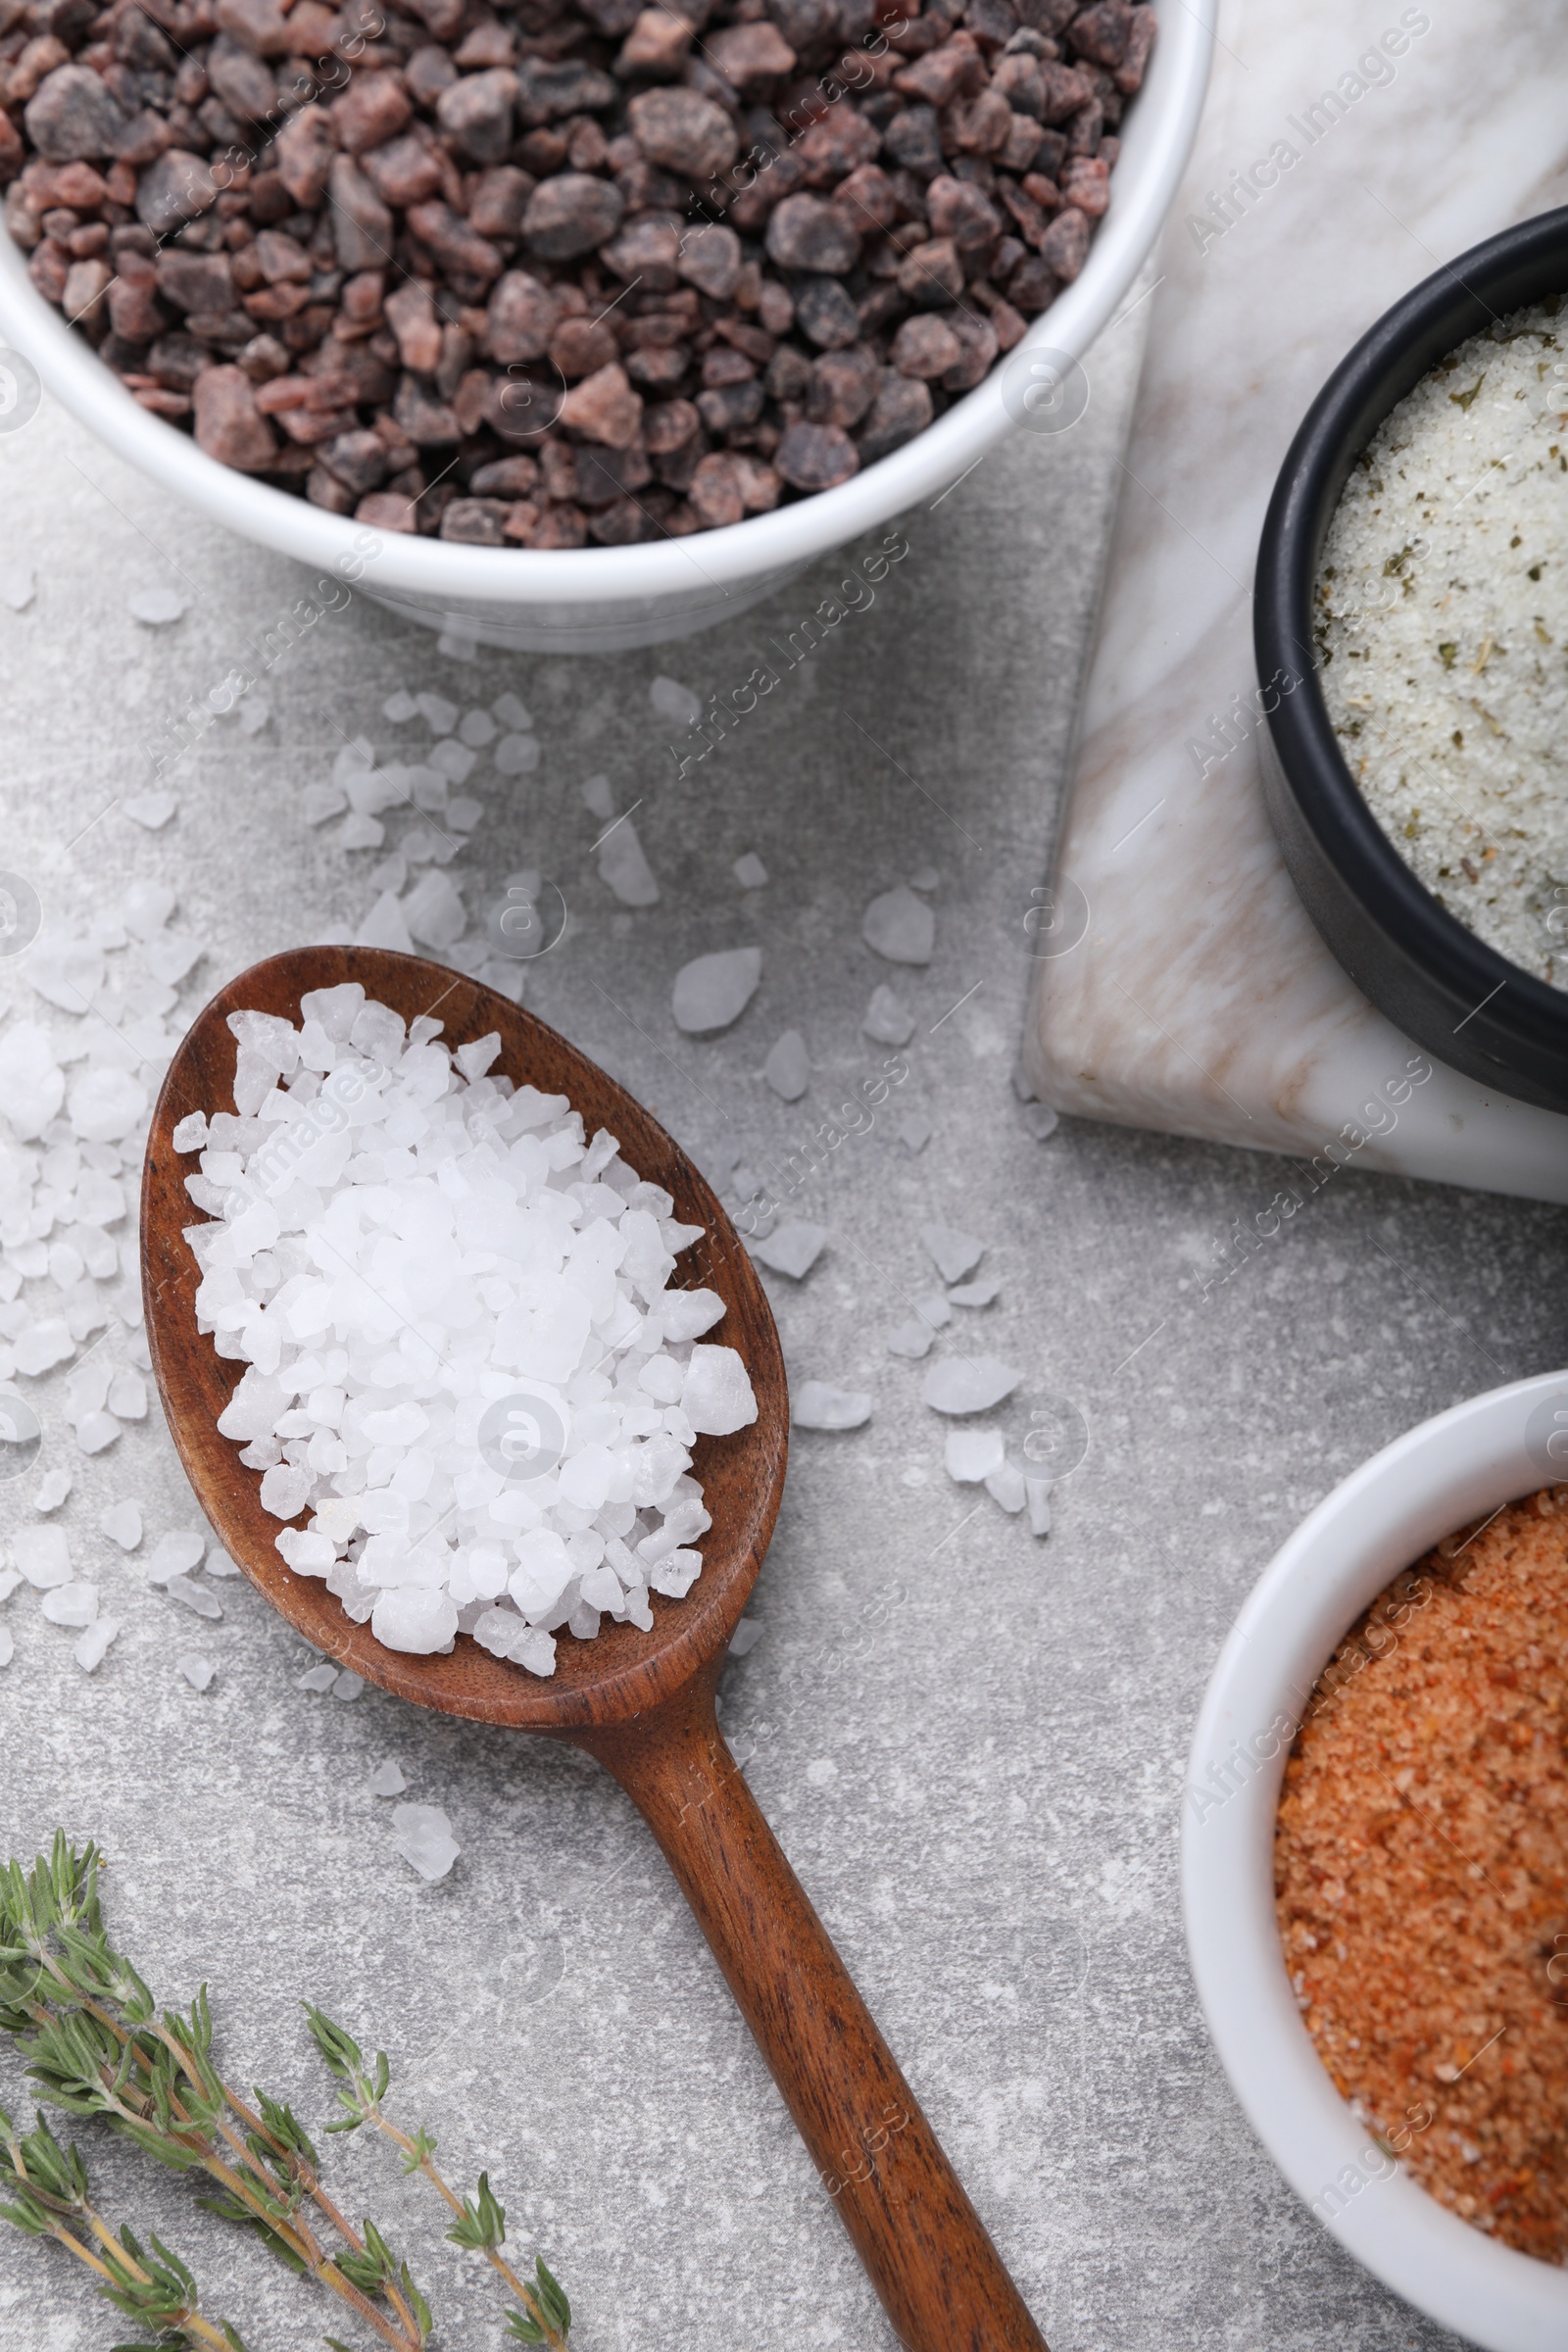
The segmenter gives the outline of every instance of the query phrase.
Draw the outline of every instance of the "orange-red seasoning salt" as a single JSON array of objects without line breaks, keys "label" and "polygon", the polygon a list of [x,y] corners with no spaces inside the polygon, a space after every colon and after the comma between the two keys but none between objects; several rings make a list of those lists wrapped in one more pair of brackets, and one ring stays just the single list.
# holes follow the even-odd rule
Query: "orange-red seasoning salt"
[{"label": "orange-red seasoning salt", "polygon": [[1310,2034],[1337,2086],[1426,2189],[1454,2212],[1510,2246],[1552,2263],[1568,2263],[1568,1488],[1516,1501],[1476,1530],[1460,1530],[1395,1582],[1344,1640],[1320,1684],[1288,1764],[1275,1836],[1277,1910],[1285,1956]]}]

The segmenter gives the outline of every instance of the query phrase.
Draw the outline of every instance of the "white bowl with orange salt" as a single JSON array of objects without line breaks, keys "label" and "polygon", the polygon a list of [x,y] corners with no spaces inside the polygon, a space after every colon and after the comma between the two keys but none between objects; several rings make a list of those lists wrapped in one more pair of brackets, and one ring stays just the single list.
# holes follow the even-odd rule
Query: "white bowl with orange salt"
[{"label": "white bowl with orange salt", "polygon": [[[1470,1824],[1422,1812],[1389,1743],[1368,1737],[1375,1681],[1352,1688],[1347,1665],[1366,1661],[1374,1678],[1402,1644],[1401,1676],[1432,1682],[1442,1643],[1466,1638],[1453,1596],[1491,1584],[1517,1612],[1536,1552],[1500,1531],[1528,1525],[1523,1513],[1505,1517],[1490,1547],[1504,1563],[1402,1582],[1388,1603],[1378,1597],[1435,1547],[1490,1557],[1484,1525],[1507,1505],[1568,1481],[1568,1374],[1548,1374],[1481,1395],[1408,1432],[1358,1469],[1319,1505],[1270,1562],[1237,1619],[1212,1676],[1195,1733],[1183,1804],[1183,1899],[1190,1959],[1210,2034],[1245,2114],[1285,2177],[1330,2234],[1383,2282],[1434,2320],[1492,2352],[1561,2352],[1568,2343],[1568,2267],[1498,2240],[1496,2215],[1447,2183],[1488,2155],[1455,2122],[1477,2090],[1459,2091],[1470,2068],[1517,2071],[1527,2031],[1514,2008],[1514,2055],[1507,2055],[1507,2027],[1487,2044],[1483,2017],[1456,2008],[1404,2031],[1409,2050],[1419,2045],[1420,2092],[1397,2113],[1339,2088],[1319,2048],[1327,2048],[1342,2082],[1372,2074],[1374,2050],[1323,2022],[1333,2008],[1300,1950],[1316,1940],[1295,1920],[1288,1960],[1276,1898],[1276,1821],[1300,1816],[1300,1775],[1331,1739],[1340,1740],[1338,1787],[1353,1791],[1359,1759],[1389,1820],[1417,1811],[1413,1838],[1441,1838],[1456,1858],[1477,1852]],[[1357,1922],[1321,1959],[1364,1962],[1367,1920],[1398,1915],[1388,1899],[1399,1867],[1348,1825],[1346,1886],[1327,1879],[1318,1892]],[[1364,1989],[1386,2017],[1409,2000],[1409,1983],[1459,1984],[1476,1952],[1461,1951],[1467,1918],[1452,1949],[1387,1946],[1388,1982]],[[1568,2035],[1568,1936],[1532,1932],[1536,2031]],[[1522,1793],[1528,1817],[1532,1794],[1548,1855],[1568,1838],[1568,1819],[1554,1822],[1544,1798],[1561,1771],[1560,1742]],[[1495,1885],[1480,1860],[1449,1859],[1451,1883],[1473,1886],[1476,1917],[1506,1917],[1511,1889]],[[1477,1634],[1543,1657],[1494,1594]],[[1499,1666],[1496,1736],[1527,1719],[1511,1667]],[[1568,1564],[1568,1485],[1542,1503],[1558,1555]],[[1310,1719],[1285,1818],[1279,1810],[1293,1741]],[[1555,1900],[1549,1864],[1531,1897],[1538,1912]],[[1343,1637],[1378,1602],[1355,1650],[1340,1652]],[[1493,1721],[1484,1705],[1472,1717],[1478,1755]],[[1286,1897],[1299,1861],[1280,1842]],[[1359,1720],[1361,1750],[1344,1746]],[[1431,2172],[1443,2133],[1444,2174]],[[1439,2195],[1473,2209],[1469,2220]]]}]

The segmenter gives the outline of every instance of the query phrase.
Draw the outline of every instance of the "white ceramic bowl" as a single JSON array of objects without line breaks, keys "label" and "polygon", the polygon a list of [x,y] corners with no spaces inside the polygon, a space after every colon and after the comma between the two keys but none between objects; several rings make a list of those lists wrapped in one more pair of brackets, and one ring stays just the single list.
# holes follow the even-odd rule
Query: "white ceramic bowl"
[{"label": "white ceramic bowl", "polygon": [[1416,2308],[1492,2352],[1561,2352],[1568,2343],[1568,2273],[1494,2242],[1433,2200],[1367,2135],[1324,2070],[1298,2010],[1279,1941],[1272,1882],[1275,1811],[1293,1729],[1315,1681],[1344,1633],[1392,1578],[1458,1525],[1568,1474],[1568,1375],[1554,1373],[1488,1392],[1421,1425],[1374,1456],[1325,1498],[1272,1560],[1240,1613],[1211,1679],[1195,1735],[1184,1800],[1182,1858],[1184,1914],[1192,1966],[1208,2027],[1234,2089],[1252,2126],[1291,2184],[1350,2254]]},{"label": "white ceramic bowl", "polygon": [[506,649],[605,652],[678,639],[744,612],[818,557],[949,486],[1015,426],[1004,394],[1028,373],[1019,354],[1040,349],[1078,360],[1116,313],[1159,232],[1192,145],[1206,86],[1217,0],[1154,0],[1160,28],[1149,76],[1128,117],[1109,206],[1084,270],[1004,365],[911,442],[837,488],[730,526],[682,539],[629,547],[541,552],[488,549],[374,531],[217,464],[185,434],[145,411],[29,282],[24,256],[0,230],[0,338],[29,359],[48,390],[102,441],[182,500],[249,539],[353,582],[370,597],[426,624]]}]

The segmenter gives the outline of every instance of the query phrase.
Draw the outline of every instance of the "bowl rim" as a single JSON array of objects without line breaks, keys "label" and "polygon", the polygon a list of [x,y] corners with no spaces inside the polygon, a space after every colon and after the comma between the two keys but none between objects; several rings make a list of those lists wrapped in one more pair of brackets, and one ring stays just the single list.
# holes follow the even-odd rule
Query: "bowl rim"
[{"label": "bowl rim", "polygon": [[476,607],[515,605],[591,606],[615,596],[680,600],[786,565],[800,566],[951,485],[1015,426],[1004,401],[1004,377],[1019,359],[1045,350],[1077,359],[1107,324],[1158,236],[1191,152],[1206,91],[1219,0],[1153,0],[1159,26],[1149,74],[1129,111],[1107,208],[1083,271],[983,382],[909,442],[837,487],[734,524],[681,538],[619,548],[540,551],[488,549],[376,530],[229,468],[198,450],[189,435],[144,409],[26,277],[25,258],[0,227],[0,334],[33,364],[47,389],[100,440],[172,492],[259,543],[348,578],[390,592],[467,600]]},{"label": "bowl rim", "polygon": [[1489,1030],[1502,1029],[1528,1054],[1568,1049],[1568,994],[1515,964],[1465,927],[1415,875],[1381,829],[1341,753],[1320,685],[1312,630],[1312,601],[1321,550],[1346,480],[1356,459],[1389,414],[1443,355],[1504,315],[1568,286],[1568,206],[1511,225],[1440,267],[1386,311],[1335,368],[1310,406],[1284,458],[1261,529],[1254,580],[1254,653],[1258,681],[1296,678],[1266,716],[1267,731],[1288,790],[1323,855],[1364,916],[1424,978],[1469,1017],[1486,1005]]},{"label": "bowl rim", "polygon": [[1181,1866],[1184,1923],[1193,1977],[1214,2045],[1246,2117],[1288,2181],[1344,2248],[1410,2304],[1492,2352],[1558,2352],[1568,2336],[1568,2272],[1496,2243],[1438,2203],[1373,2142],[1324,2070],[1298,2009],[1276,1929],[1273,1878],[1274,1818],[1295,1720],[1345,1630],[1395,1575],[1466,1520],[1548,1484],[1533,1451],[1544,1415],[1568,1410],[1568,1372],[1537,1375],[1474,1396],[1407,1431],[1350,1474],[1314,1509],[1276,1553],[1242,1606],[1212,1673],[1194,1734],[1183,1796]]}]

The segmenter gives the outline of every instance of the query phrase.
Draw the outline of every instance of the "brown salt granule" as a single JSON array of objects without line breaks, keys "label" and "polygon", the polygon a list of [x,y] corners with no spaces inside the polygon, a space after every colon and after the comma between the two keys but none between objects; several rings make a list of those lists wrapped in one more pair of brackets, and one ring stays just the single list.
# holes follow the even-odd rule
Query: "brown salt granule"
[{"label": "brown salt granule", "polygon": [[1348,1635],[1320,1682],[1288,1765],[1276,1833],[1276,1905],[1286,1959],[1308,2031],[1340,2092],[1432,2196],[1503,2243],[1551,2263],[1568,2262],[1568,1489],[1516,1501],[1474,1529],[1459,1531],[1392,1584]]}]

